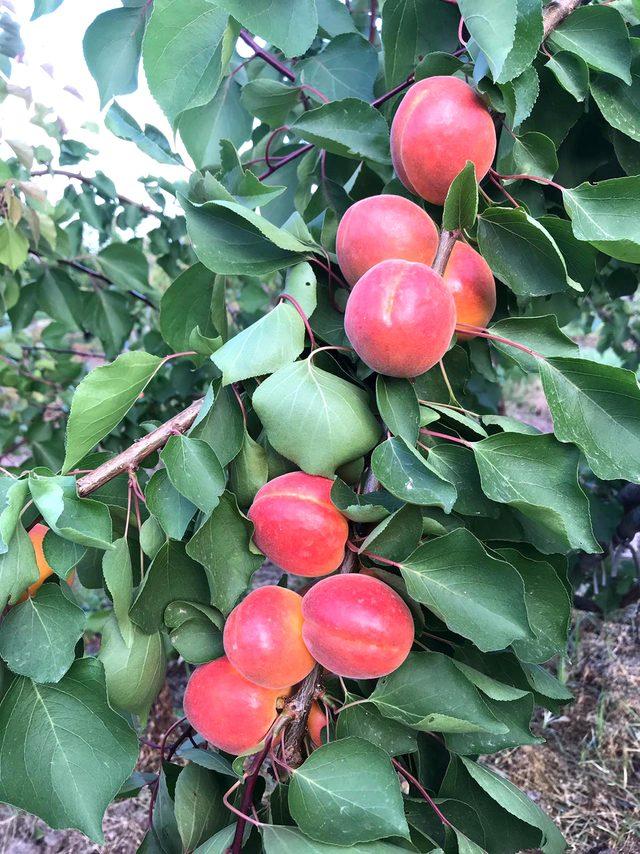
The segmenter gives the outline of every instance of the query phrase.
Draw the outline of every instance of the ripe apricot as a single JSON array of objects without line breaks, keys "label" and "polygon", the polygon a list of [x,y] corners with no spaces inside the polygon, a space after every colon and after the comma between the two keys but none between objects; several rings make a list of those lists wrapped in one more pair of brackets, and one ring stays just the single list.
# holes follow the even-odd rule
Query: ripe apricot
[{"label": "ripe apricot", "polygon": [[[33,597],[44,581],[52,575],[54,571],[46,559],[43,546],[44,537],[49,530],[48,526],[37,522],[29,531],[28,534],[32,543],[39,572],[39,579],[31,585],[20,598],[18,602],[24,602],[28,598]],[[67,583],[71,586],[75,576],[74,572],[67,578]]]},{"label": "ripe apricot", "polygon": [[473,89],[461,79],[450,76],[435,76],[417,82],[408,90],[393,119],[391,131],[391,152],[393,165],[400,180],[412,192],[435,204],[443,204],[452,181],[469,160],[474,162],[478,181],[485,176],[493,161],[496,149],[496,135],[492,119],[484,103]]},{"label": "ripe apricot", "polygon": [[268,689],[254,684],[242,676],[231,664],[225,656],[195,668],[189,680],[183,702],[185,713],[190,724],[209,742],[216,747],[234,755],[246,752],[260,743],[276,717],[278,700],[287,694],[289,689]]},{"label": "ripe apricot", "polygon": [[330,496],[332,483],[330,479],[297,471],[285,474],[271,480],[259,490],[247,514],[255,526],[254,538],[257,545],[265,555],[286,572],[302,576],[311,577],[326,575],[336,569],[343,560],[345,544],[348,536],[348,523],[332,502]]},{"label": "ripe apricot", "polygon": [[[461,241],[456,241],[443,277],[444,281],[452,293],[456,306],[457,322],[484,327],[493,315],[496,305],[496,289],[494,277],[489,266],[483,257],[469,245]],[[466,340],[475,336],[458,331],[458,338]]]},{"label": "ripe apricot", "polygon": [[302,597],[294,591],[273,585],[254,589],[228,616],[224,629],[224,650],[230,662],[244,677],[261,686],[274,689],[299,682],[311,671],[315,663],[302,638]]},{"label": "ripe apricot", "polygon": [[414,625],[410,610],[399,595],[379,579],[359,574],[341,574],[319,581],[303,598],[303,638],[312,655],[324,667],[340,676],[352,678],[375,678],[386,675],[399,667],[408,655],[414,639]]},{"label": "ripe apricot", "polygon": [[328,724],[327,716],[318,703],[314,701],[310,708],[307,723],[307,730],[314,745],[320,746],[324,743],[322,738],[323,732],[327,728]]},{"label": "ripe apricot", "polygon": [[429,265],[433,262],[438,243],[438,232],[432,219],[422,208],[404,197],[387,194],[362,199],[351,206],[342,217],[337,231],[336,250],[339,264],[346,281],[351,285],[355,285],[359,278],[373,266],[382,261],[395,258],[422,263]]},{"label": "ripe apricot", "polygon": [[422,374],[439,361],[448,349],[456,324],[455,304],[451,293],[437,273],[427,265],[394,259],[382,262],[369,270],[357,283],[348,298],[344,321],[346,334],[359,357],[374,371],[394,377],[412,377]]}]

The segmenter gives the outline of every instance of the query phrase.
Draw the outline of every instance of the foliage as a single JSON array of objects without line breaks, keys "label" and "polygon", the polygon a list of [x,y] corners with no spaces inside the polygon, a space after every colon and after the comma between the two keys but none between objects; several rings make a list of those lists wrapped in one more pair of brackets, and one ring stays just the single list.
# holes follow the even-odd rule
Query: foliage
[{"label": "foliage", "polygon": [[[637,289],[640,240],[639,17],[626,0],[603,4],[559,0],[542,11],[540,1],[386,0],[379,17],[376,3],[306,0],[300,3],[224,0],[132,1],[97,16],[82,45],[112,132],[160,163],[183,166],[182,179],[144,178],[149,204],[131,202],[101,171],[91,175],[91,148],[68,137],[44,106],[25,107],[51,138],[51,148],[13,140],[0,167],[0,383],[4,389],[0,435],[0,597],[9,607],[0,626],[4,694],[0,706],[0,798],[59,827],[76,827],[99,843],[103,812],[113,797],[134,795],[142,784],[132,774],[147,713],[163,680],[168,655],[196,665],[220,656],[223,623],[262,563],[245,511],[264,482],[295,468],[335,479],[331,498],[349,522],[357,557],[347,552],[346,569],[365,567],[408,601],[416,624],[416,646],[401,668],[378,681],[327,682],[323,696],[332,708],[331,743],[311,752],[302,732],[280,777],[269,772],[266,796],[253,790],[267,752],[246,760],[244,796],[240,796],[242,765],[199,741],[185,751],[188,729],[161,745],[163,771],[152,779],[153,820],[141,851],[238,851],[245,831],[254,851],[449,852],[563,851],[559,831],[529,798],[477,761],[480,755],[538,741],[529,728],[535,705],[554,711],[571,697],[552,667],[565,653],[571,601],[566,571],[618,560],[635,532],[638,498],[617,498],[623,481],[639,482],[640,410]],[[343,325],[345,295],[334,255],[337,224],[350,203],[385,192],[412,197],[393,174],[388,127],[403,93],[414,80],[457,73],[472,82],[493,112],[499,138],[496,168],[479,186],[469,165],[455,179],[444,209],[426,206],[446,232],[463,229],[500,281],[494,326],[471,341],[457,340],[439,365],[411,382],[374,375],[349,347]],[[545,435],[504,413],[503,390],[515,375],[541,382],[555,430]],[[194,164],[190,169],[157,127],[141,125],[114,100],[136,88],[140,71]],[[40,516],[49,527],[43,550],[56,575],[30,599],[17,603],[38,572],[27,531]],[[7,12],[0,17],[1,97],[21,97],[10,83],[11,61],[24,47]],[[96,657],[83,615],[92,589],[113,609],[99,624],[102,647]],[[62,198],[53,203],[42,189],[49,173],[69,178]],[[312,695],[304,682],[290,704],[304,723]],[[239,808],[259,810],[260,830],[227,810],[224,794]],[[54,13],[63,0],[37,0],[33,16]],[[60,584],[76,569],[76,585]]]}]

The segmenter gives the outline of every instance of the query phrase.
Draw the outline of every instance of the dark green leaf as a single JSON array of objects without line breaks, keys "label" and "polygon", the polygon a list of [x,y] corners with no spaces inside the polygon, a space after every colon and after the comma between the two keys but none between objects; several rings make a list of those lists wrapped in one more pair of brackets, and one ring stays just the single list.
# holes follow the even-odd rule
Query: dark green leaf
[{"label": "dark green leaf", "polygon": [[204,842],[217,832],[225,827],[228,821],[229,814],[222,800],[225,791],[218,777],[206,769],[195,764],[190,764],[180,772],[175,788],[175,817],[185,851],[191,851],[198,845]]},{"label": "dark green leaf", "polygon": [[428,506],[432,505],[441,507],[446,513],[450,512],[456,499],[456,487],[442,477],[414,448],[401,439],[396,437],[385,441],[376,448],[372,456],[372,471],[387,490],[400,499],[409,503]]},{"label": "dark green leaf", "polygon": [[[241,88],[235,79],[229,77],[223,83],[209,102],[201,106],[188,110],[181,115],[179,121],[179,130],[183,143],[198,169],[215,168],[221,166],[221,156],[220,145],[223,140],[228,140],[239,147],[251,134],[252,117],[245,109],[241,101]],[[204,0],[205,5],[210,5]]]},{"label": "dark green leaf", "polygon": [[579,102],[583,102],[589,93],[589,68],[582,57],[568,51],[559,51],[547,62],[546,66],[554,75],[559,84]]},{"label": "dark green leaf", "polygon": [[636,263],[640,261],[640,176],[610,179],[593,184],[584,183],[573,189],[566,189],[563,193],[565,207],[571,218],[574,235],[579,240],[588,241],[605,253],[619,259]]},{"label": "dark green leaf", "polygon": [[416,752],[417,748],[417,734],[411,729],[398,722],[382,716],[374,706],[366,705],[360,705],[346,709],[339,714],[336,735],[339,740],[352,736],[363,738],[393,756]]},{"label": "dark green leaf", "polygon": [[204,440],[177,435],[170,437],[160,456],[166,467],[169,478],[174,487],[193,504],[208,516],[218,504],[225,487],[225,473],[213,450]]},{"label": "dark green leaf", "polygon": [[19,480],[3,475],[0,479],[0,554],[7,552],[10,541],[16,528],[20,513],[25,503],[28,492],[28,483],[25,479]]},{"label": "dark green leaf", "polygon": [[176,490],[171,483],[166,469],[161,469],[153,474],[146,488],[145,493],[148,508],[169,538],[178,540],[182,539],[189,523],[196,511],[196,507]]},{"label": "dark green leaf", "polygon": [[[523,345],[546,357],[553,356],[579,356],[579,348],[577,344],[560,330],[557,319],[555,315],[546,315],[539,317],[515,317],[507,318],[494,324],[490,327],[491,333]],[[526,371],[536,371],[539,366],[539,360],[525,352],[502,342],[494,340],[493,345],[511,358]]]},{"label": "dark green leaf", "polygon": [[335,101],[307,111],[294,122],[292,129],[305,140],[313,143],[327,151],[342,156],[358,160],[365,159],[384,164],[390,163],[389,144],[389,128],[382,114],[373,107],[360,100],[351,97]]},{"label": "dark green leaf", "polygon": [[445,200],[442,224],[443,228],[450,231],[459,230],[468,230],[474,226],[478,210],[478,189],[474,164],[469,161],[456,177],[450,187]]},{"label": "dark green leaf", "polygon": [[50,476],[31,471],[29,478],[30,491],[34,501],[48,526],[60,536],[82,545],[106,549],[111,547],[112,531],[111,518],[107,506],[95,500],[79,498],[76,491],[76,481],[74,477]]},{"label": "dark green leaf", "polygon": [[331,101],[347,98],[358,98],[367,102],[374,99],[373,85],[378,72],[378,64],[377,53],[371,44],[359,34],[347,33],[331,40],[321,52],[300,62],[300,78],[304,84],[310,85],[321,92]]},{"label": "dark green leaf", "polygon": [[220,0],[219,4],[251,32],[273,44],[289,57],[303,55],[311,44],[318,30],[318,18],[315,0],[299,0],[296,6],[296,15],[292,16],[289,0],[228,0]]},{"label": "dark green leaf", "polygon": [[421,57],[434,51],[451,52],[457,48],[457,38],[456,34],[458,18],[455,8],[448,8],[449,4],[443,3],[436,0],[385,0],[382,12],[382,42],[384,50],[385,82],[388,89],[405,80],[413,70]]},{"label": "dark green leaf", "polygon": [[631,53],[629,37],[625,23],[619,12],[612,7],[601,5],[591,6],[578,8],[550,34],[549,41],[554,47],[571,52],[582,58],[592,68],[612,74],[624,80],[628,85],[631,81],[630,70]]},{"label": "dark green leaf", "polygon": [[117,138],[133,142],[140,150],[160,163],[174,166],[182,164],[182,159],[178,154],[172,151],[169,143],[166,139],[155,127],[147,124],[143,130],[133,117],[115,101],[110,107],[104,119],[105,125]]},{"label": "dark green leaf", "polygon": [[137,89],[137,79],[141,48],[146,18],[146,7],[138,8],[133,7],[111,9],[98,15],[86,31],[83,42],[85,60],[90,71],[97,84],[100,96],[100,107],[104,107],[115,95],[127,94]]},{"label": "dark green leaf", "polygon": [[389,377],[379,375],[376,380],[376,398],[379,411],[382,418],[390,432],[403,439],[409,444],[413,445],[418,439],[420,420],[420,413],[416,393],[412,385],[408,380]]}]

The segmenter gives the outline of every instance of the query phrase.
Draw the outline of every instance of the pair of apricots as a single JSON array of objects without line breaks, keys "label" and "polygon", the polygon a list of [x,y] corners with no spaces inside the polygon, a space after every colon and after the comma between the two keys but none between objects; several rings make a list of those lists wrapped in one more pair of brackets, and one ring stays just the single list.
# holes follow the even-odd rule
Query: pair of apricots
[{"label": "pair of apricots", "polygon": [[[346,304],[345,331],[358,356],[374,371],[396,377],[414,377],[432,368],[448,350],[457,323],[484,327],[497,307],[495,281],[488,265],[481,255],[463,241],[456,242],[442,277],[431,268],[438,246],[439,234],[431,217],[420,207],[402,196],[382,195],[361,200],[349,208],[339,224],[335,250],[344,277],[353,289]],[[413,193],[441,206],[454,178],[469,160],[475,164],[478,180],[488,172],[496,152],[496,136],[490,113],[476,93],[463,81],[454,77],[431,77],[412,86],[395,114],[391,131],[391,157],[399,179]],[[460,338],[473,336],[459,331]]]},{"label": "pair of apricots", "polygon": [[[395,670],[406,658],[414,641],[414,626],[410,610],[399,595],[379,579],[364,574],[340,574],[321,579],[302,596],[292,590],[272,585],[253,590],[230,614],[224,627],[224,657],[198,667],[191,676],[184,698],[184,710],[191,724],[212,744],[232,754],[242,753],[257,745],[264,737],[293,686],[310,674],[316,662],[337,675],[358,679],[378,678]],[[255,526],[254,540],[264,553],[288,573],[309,577],[325,576],[337,569],[343,559],[348,532],[347,522],[331,501],[331,479],[294,472],[275,478],[259,490],[248,513]],[[317,744],[327,720],[317,704],[312,709],[308,726],[313,741]]]}]

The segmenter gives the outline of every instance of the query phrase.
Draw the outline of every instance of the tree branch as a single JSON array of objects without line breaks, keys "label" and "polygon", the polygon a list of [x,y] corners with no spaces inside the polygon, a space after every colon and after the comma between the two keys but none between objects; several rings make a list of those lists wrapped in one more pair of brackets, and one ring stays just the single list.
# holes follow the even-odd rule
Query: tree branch
[{"label": "tree branch", "polygon": [[171,435],[185,433],[193,424],[202,406],[203,398],[194,402],[188,407],[122,452],[101,465],[93,471],[79,479],[77,483],[77,492],[80,497],[85,497],[119,475],[133,471],[139,466],[140,462],[151,454],[165,445]]},{"label": "tree branch", "polygon": [[457,230],[453,231],[441,230],[440,237],[435,258],[431,268],[442,277],[443,275],[459,234]]},{"label": "tree branch", "polygon": [[254,51],[255,55],[259,57],[273,68],[292,82],[296,82],[296,75],[286,66],[272,54],[260,47],[247,30],[241,29],[239,35],[240,38]]},{"label": "tree branch", "polygon": [[285,732],[283,760],[291,767],[297,767],[303,762],[302,746],[306,732],[307,722],[310,708],[315,696],[322,688],[320,678],[322,669],[318,663],[301,684],[300,688],[286,704],[285,710],[292,719]]},{"label": "tree branch", "polygon": [[577,7],[581,5],[581,0],[552,0],[545,8],[543,14],[543,33],[545,38],[567,18]]},{"label": "tree branch", "polygon": [[[48,168],[31,172],[31,177],[39,177],[49,175],[55,175],[67,177],[71,179],[76,180],[86,185],[98,190],[100,189],[93,179],[81,174],[62,169]],[[116,197],[121,204],[127,204],[136,207],[146,215],[153,216],[161,219],[161,213],[141,203],[135,201],[124,195],[117,193]]]}]

